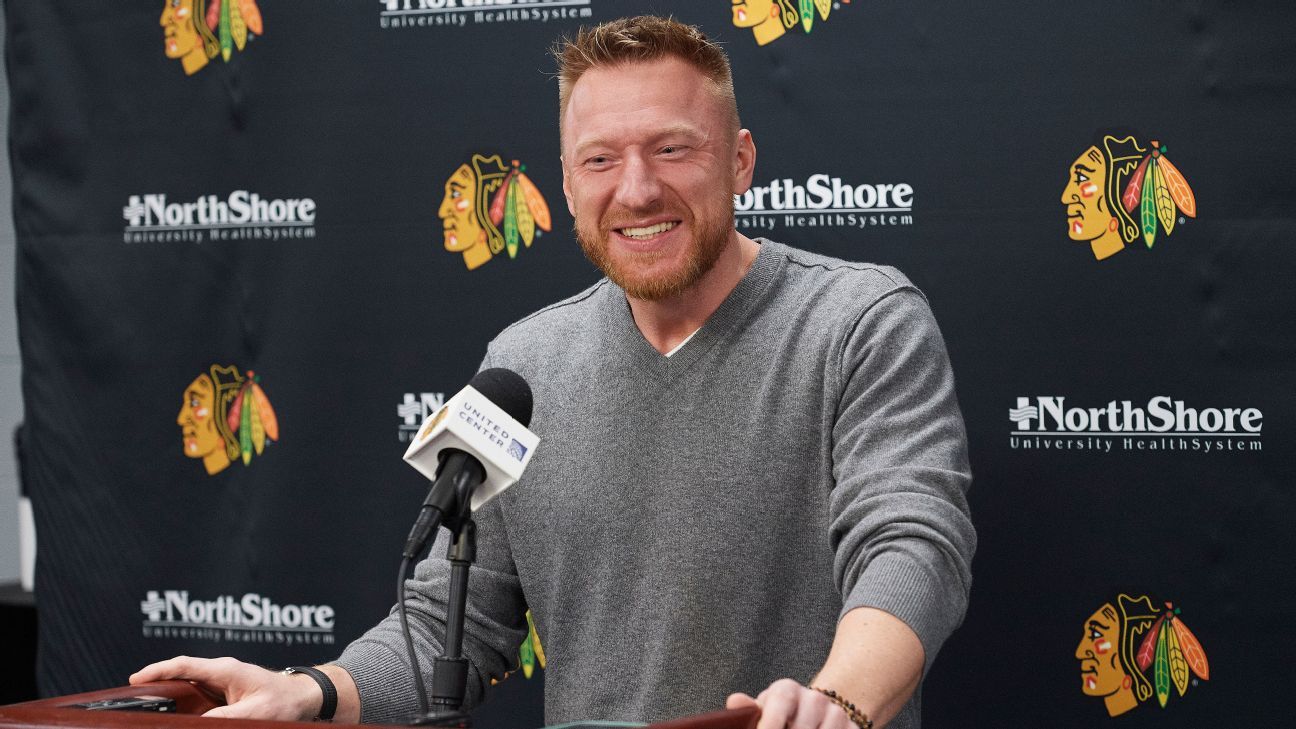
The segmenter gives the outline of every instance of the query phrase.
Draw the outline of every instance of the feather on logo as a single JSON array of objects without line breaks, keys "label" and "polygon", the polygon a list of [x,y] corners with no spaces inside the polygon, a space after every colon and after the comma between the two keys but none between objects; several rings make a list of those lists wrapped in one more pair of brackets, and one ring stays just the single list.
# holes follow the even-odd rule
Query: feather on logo
[{"label": "feather on logo", "polygon": [[1190,684],[1210,679],[1209,662],[1199,640],[1181,618],[1181,609],[1167,601],[1162,608],[1156,608],[1148,596],[1133,597],[1121,593],[1114,604],[1104,604],[1088,618],[1074,656],[1080,663],[1082,691],[1085,695],[1101,697],[1110,716],[1118,716],[1155,697],[1161,708],[1166,708],[1173,691],[1183,698]]}]

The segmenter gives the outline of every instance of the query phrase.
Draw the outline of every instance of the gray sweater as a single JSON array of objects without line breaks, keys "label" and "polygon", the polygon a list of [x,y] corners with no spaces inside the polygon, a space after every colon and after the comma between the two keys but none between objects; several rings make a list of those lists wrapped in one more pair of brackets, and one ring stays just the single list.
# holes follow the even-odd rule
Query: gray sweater
[{"label": "gray sweater", "polygon": [[[883,609],[909,624],[924,644],[927,667],[965,612],[975,538],[965,497],[970,481],[964,431],[943,341],[923,296],[895,269],[845,262],[765,241],[749,273],[694,337],[669,359],[652,348],[636,327],[623,292],[607,280],[512,324],[490,344],[484,366],[509,366],[528,380],[536,398],[532,427],[542,440],[522,480],[477,514],[480,553],[471,578],[464,652],[471,662],[468,703],[479,701],[489,680],[515,667],[529,607],[546,653],[546,721],[600,719],[649,722],[721,708],[728,692],[757,693],[781,676],[808,682],[825,661],[839,616],[860,605]],[[348,646],[339,660],[359,685],[363,721],[399,721],[417,708],[395,614]],[[408,586],[411,621],[424,670],[440,650],[448,576],[444,532]],[[918,693],[890,726],[919,726]]]}]

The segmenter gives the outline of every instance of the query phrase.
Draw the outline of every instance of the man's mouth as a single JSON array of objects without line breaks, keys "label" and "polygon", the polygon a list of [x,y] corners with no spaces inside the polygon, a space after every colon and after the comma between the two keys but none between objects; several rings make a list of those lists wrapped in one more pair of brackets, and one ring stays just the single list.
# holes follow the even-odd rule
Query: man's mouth
[{"label": "man's mouth", "polygon": [[619,234],[631,239],[640,240],[647,240],[655,236],[666,232],[674,228],[678,223],[678,221],[665,221],[651,225],[640,227],[628,227],[616,229]]}]

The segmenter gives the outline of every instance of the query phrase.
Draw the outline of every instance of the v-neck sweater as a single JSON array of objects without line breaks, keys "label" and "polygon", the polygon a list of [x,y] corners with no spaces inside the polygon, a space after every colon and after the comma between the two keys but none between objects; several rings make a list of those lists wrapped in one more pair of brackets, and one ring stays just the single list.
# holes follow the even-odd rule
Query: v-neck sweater
[{"label": "v-neck sweater", "polygon": [[[547,658],[544,692],[547,724],[589,719],[651,722],[721,708],[729,692],[758,693],[779,677],[809,681],[825,662],[839,617],[860,606],[879,608],[907,623],[923,643],[927,668],[965,611],[976,539],[965,497],[970,481],[965,434],[944,343],[923,295],[895,268],[835,260],[762,239],[757,258],[737,286],[688,343],[670,358],[653,349],[636,326],[623,290],[607,280],[510,325],[490,344],[483,366],[509,366],[529,381],[536,401],[531,428],[542,439],[522,479],[477,513],[479,549],[471,579],[464,653],[470,660],[469,703],[480,700],[486,683],[515,668],[530,608]],[[394,615],[348,647],[338,662],[357,680],[364,721],[393,721],[409,715],[416,705]],[[444,534],[408,584],[412,626],[424,671],[440,652],[448,581]],[[889,726],[903,729],[920,726],[918,691]]]}]

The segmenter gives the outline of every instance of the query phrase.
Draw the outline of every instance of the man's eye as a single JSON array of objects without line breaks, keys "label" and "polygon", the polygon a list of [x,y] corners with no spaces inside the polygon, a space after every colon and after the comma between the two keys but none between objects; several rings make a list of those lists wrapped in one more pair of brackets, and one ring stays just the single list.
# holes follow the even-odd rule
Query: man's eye
[{"label": "man's eye", "polygon": [[1087,176],[1081,173],[1076,173],[1076,179],[1077,183],[1087,182],[1089,179]]},{"label": "man's eye", "polygon": [[1096,629],[1091,629],[1089,638],[1092,640],[1096,640],[1102,637],[1101,633]]}]

